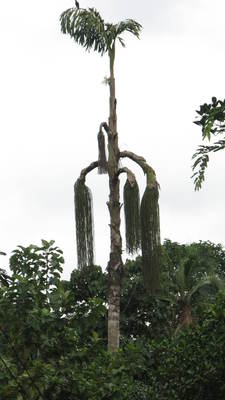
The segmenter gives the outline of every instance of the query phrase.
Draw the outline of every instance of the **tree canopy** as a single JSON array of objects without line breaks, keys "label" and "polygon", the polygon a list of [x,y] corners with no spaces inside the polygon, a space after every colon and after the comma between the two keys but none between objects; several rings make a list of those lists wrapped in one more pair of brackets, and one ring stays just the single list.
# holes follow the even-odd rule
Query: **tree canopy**
[{"label": "tree canopy", "polygon": [[139,33],[141,28],[140,24],[132,19],[128,19],[115,24],[111,23],[106,23],[96,9],[92,8],[85,9],[75,7],[77,8],[70,8],[62,13],[60,19],[62,32],[65,34],[69,34],[74,41],[89,51],[91,49],[98,52],[102,55],[107,52],[111,54],[114,50],[115,43],[117,39],[124,48],[125,45],[124,40],[121,35],[125,32],[129,32],[139,38]]}]

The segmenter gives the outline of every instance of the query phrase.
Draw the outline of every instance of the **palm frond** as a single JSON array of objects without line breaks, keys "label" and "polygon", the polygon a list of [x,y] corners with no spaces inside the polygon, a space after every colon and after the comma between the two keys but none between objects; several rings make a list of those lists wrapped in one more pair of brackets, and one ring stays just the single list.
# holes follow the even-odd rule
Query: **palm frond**
[{"label": "palm frond", "polygon": [[138,39],[139,37],[140,31],[142,27],[139,23],[132,19],[128,19],[123,21],[122,21],[117,24],[116,25],[116,34],[117,36],[120,35],[126,31],[127,32],[131,33],[137,37]]},{"label": "palm frond", "polygon": [[93,50],[98,52],[102,55],[108,51],[106,36],[105,31],[105,25],[104,21],[101,17],[97,10],[93,8],[86,9],[70,8],[62,13],[60,17],[61,29],[64,34],[69,34],[72,39],[76,42],[81,45],[87,50],[93,49]]},{"label": "palm frond", "polygon": [[195,284],[188,294],[188,301],[190,302],[193,295],[197,292],[204,287],[211,286],[215,288],[217,290],[224,290],[225,286],[225,285],[224,281],[215,274],[211,275],[206,275]]},{"label": "palm frond", "polygon": [[78,267],[82,268],[83,267],[89,265],[93,265],[94,261],[93,238],[93,226],[92,203],[92,198],[90,190],[85,184],[83,180],[79,178],[76,182],[74,186],[75,215],[76,227],[77,252],[78,262]]}]

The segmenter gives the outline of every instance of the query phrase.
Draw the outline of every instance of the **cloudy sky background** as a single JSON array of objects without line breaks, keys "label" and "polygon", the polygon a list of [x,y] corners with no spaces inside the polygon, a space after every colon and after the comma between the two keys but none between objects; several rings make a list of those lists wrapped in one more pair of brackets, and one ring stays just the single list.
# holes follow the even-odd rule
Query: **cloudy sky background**
[{"label": "cloudy sky background", "polygon": [[[40,244],[41,238],[55,240],[57,245],[64,250],[66,278],[76,265],[75,230],[73,200],[73,185],[81,169],[97,159],[97,146],[96,137],[100,123],[108,119],[108,88],[102,84],[104,76],[108,75],[108,59],[93,53],[87,53],[68,37],[61,34],[59,20],[60,13],[73,5],[73,0],[13,0],[1,3],[0,22],[0,44],[1,52],[0,75],[0,129],[1,133],[0,178],[0,249],[8,254],[18,245]],[[183,243],[204,240],[225,244],[225,210],[224,171],[225,161],[223,151],[211,157],[205,184],[200,192],[195,192],[191,176],[191,157],[201,139],[200,128],[194,125],[195,111],[203,102],[209,102],[212,96],[223,99],[225,95],[224,80],[225,58],[225,4],[223,0],[113,0],[80,0],[81,7],[96,7],[106,20],[115,22],[127,18],[133,18],[143,25],[141,40],[126,35],[126,49],[117,48],[116,68],[118,111],[118,127],[121,151],[127,149],[145,157],[156,172],[161,187],[160,200],[162,239],[166,238]],[[93,193],[95,226],[96,263],[106,267],[109,250],[109,220],[107,207],[108,185],[106,176],[98,176],[94,170],[88,177],[87,182]],[[129,162],[122,162],[135,170],[143,193],[145,180],[140,170]],[[6,261],[2,257],[0,267],[6,266]]]}]

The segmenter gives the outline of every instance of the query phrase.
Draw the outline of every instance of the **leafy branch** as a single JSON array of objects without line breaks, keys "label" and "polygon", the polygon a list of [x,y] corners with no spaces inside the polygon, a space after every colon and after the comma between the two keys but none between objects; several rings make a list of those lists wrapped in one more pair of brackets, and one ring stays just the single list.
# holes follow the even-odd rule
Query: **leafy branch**
[{"label": "leafy branch", "polygon": [[[201,105],[199,110],[196,110],[197,114],[200,115],[200,119],[193,122],[197,125],[201,126],[202,132],[202,140],[208,139],[209,142],[213,136],[211,135],[216,136],[225,133],[225,100],[221,101],[216,99],[216,97],[212,97],[212,101],[210,104],[204,103],[206,104]],[[209,153],[216,152],[225,148],[225,138],[215,142],[213,145],[209,146],[200,145],[197,150],[191,158],[195,160],[191,170],[195,171],[197,167],[198,169],[191,177],[194,178],[195,190],[199,190],[200,189],[205,178],[205,171],[208,165],[209,159]]]}]

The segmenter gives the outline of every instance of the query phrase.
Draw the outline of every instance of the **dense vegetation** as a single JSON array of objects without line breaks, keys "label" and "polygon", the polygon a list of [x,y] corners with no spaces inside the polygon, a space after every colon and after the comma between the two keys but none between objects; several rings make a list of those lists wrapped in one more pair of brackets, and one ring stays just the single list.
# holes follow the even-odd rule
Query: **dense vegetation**
[{"label": "dense vegetation", "polygon": [[[225,295],[223,287],[223,280],[225,272],[225,253],[222,247],[208,242],[194,243],[190,245],[182,245],[167,240],[162,247],[163,261],[163,279],[161,289],[155,297],[150,297],[143,284],[142,264],[140,256],[134,261],[126,260],[121,291],[121,348],[112,355],[107,350],[107,275],[97,265],[74,270],[69,281],[64,281],[59,277],[62,271],[63,255],[53,242],[42,241],[42,246],[17,247],[10,260],[11,275],[7,276],[1,269],[0,304],[0,396],[1,400],[14,399],[56,399],[91,400],[112,399],[203,400],[218,399],[224,400],[225,384]],[[192,317],[187,324],[184,320],[184,311],[188,305]]]}]

